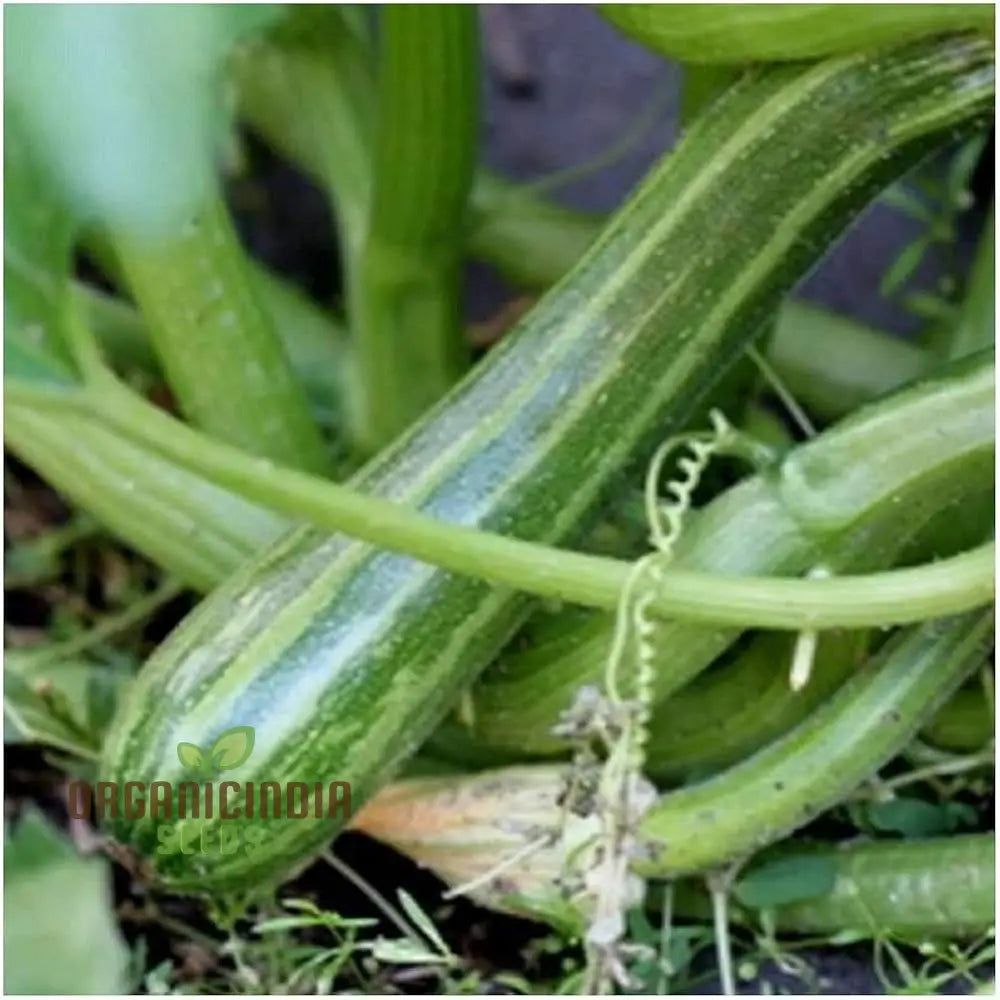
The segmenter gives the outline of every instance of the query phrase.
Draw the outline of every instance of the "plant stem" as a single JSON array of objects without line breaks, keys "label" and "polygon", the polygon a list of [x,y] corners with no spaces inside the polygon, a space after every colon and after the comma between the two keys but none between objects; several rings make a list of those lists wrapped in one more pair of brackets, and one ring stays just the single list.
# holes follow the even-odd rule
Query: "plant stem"
[{"label": "plant stem", "polygon": [[335,6],[298,6],[272,32],[258,38],[234,54],[232,65],[241,111],[252,127],[284,156],[304,169],[329,195],[339,231],[341,254],[348,285],[351,281],[364,240],[366,221],[371,194],[371,124],[375,118],[375,88],[365,44],[349,24],[346,9]]},{"label": "plant stem", "polygon": [[390,4],[382,8],[378,86],[379,114],[375,147],[373,195],[357,282],[350,288],[349,303],[356,339],[358,383],[354,417],[355,435],[362,447],[373,452],[396,436],[452,385],[469,364],[462,323],[460,272],[464,215],[476,158],[478,123],[478,45],[476,8],[468,6]]},{"label": "plant stem", "polygon": [[134,601],[121,611],[107,616],[92,628],[64,642],[46,646],[35,652],[27,651],[23,662],[29,671],[61,659],[66,659],[131,628],[140,623],[161,606],[180,594],[184,588],[176,581],[168,578],[153,590]]},{"label": "plant stem", "polygon": [[323,443],[275,330],[255,293],[245,258],[222,200],[214,200],[175,238],[154,246],[121,234],[116,237],[116,253],[151,334],[171,386],[188,418],[210,433],[252,453],[282,460],[292,466],[319,472],[328,466]]},{"label": "plant stem", "polygon": [[387,900],[381,893],[349,865],[334,854],[332,850],[328,849],[321,853],[321,858],[340,875],[349,881],[357,888],[401,931],[404,936],[416,945],[422,948],[426,947],[425,941],[413,926],[403,917],[402,913]]},{"label": "plant stem", "polygon": [[991,202],[970,274],[967,288],[957,324],[947,344],[947,356],[953,359],[989,347],[994,343],[995,329],[995,207]]},{"label": "plant stem", "polygon": [[709,878],[708,883],[712,909],[713,925],[719,976],[723,995],[732,996],[736,994],[732,960],[732,949],[729,932],[728,902],[729,882],[713,876]]},{"label": "plant stem", "polygon": [[9,379],[5,388],[10,401],[5,409],[4,434],[7,446],[61,492],[135,549],[190,586],[205,593],[289,526],[283,518],[136,444],[131,437],[108,426],[91,408],[72,410],[13,402],[16,386]]},{"label": "plant stem", "polygon": [[[143,404],[131,391],[110,379],[99,391],[62,392],[25,385],[9,387],[9,397],[76,409],[94,408],[116,428],[183,466],[272,509],[460,573],[538,595],[610,610],[616,609],[633,564],[626,561],[571,552],[442,521],[408,507],[256,458],[212,439]],[[995,545],[990,543],[958,556],[918,567],[866,575],[811,579],[733,577],[676,568],[664,568],[650,611],[659,616],[749,627],[788,629],[876,626],[912,622],[971,609],[993,600]]]}]

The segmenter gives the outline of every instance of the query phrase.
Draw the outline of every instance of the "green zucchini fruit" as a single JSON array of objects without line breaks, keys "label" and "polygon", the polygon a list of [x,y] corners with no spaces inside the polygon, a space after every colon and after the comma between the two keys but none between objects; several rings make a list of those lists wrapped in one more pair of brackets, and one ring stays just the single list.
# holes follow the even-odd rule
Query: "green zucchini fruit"
[{"label": "green zucchini fruit", "polygon": [[967,685],[960,689],[921,732],[922,738],[937,748],[958,753],[966,753],[982,750],[995,738],[995,723],[980,679],[974,679]]},{"label": "green zucchini fruit", "polygon": [[947,3],[929,4],[864,4],[852,6],[848,17],[840,4],[686,4],[682,7],[666,4],[628,3],[600,5],[602,13],[628,36],[671,58],[698,64],[726,64],[808,58],[896,43],[905,39],[970,28],[992,35],[994,18],[987,5]]},{"label": "green zucchini fruit", "polygon": [[864,661],[868,636],[866,630],[852,631],[838,630],[820,633],[809,681],[802,690],[793,691],[788,680],[796,636],[785,633],[765,633],[754,637],[752,643],[735,662],[715,667],[669,698],[649,733],[646,774],[658,784],[687,782],[735,764],[792,729],[833,694]]},{"label": "green zucchini fruit", "polygon": [[[832,860],[836,873],[833,888],[826,895],[774,907],[771,912],[778,932],[803,934],[829,934],[848,929],[873,938],[890,935],[919,943],[928,939],[972,937],[987,932],[995,919],[995,835],[990,833],[915,840],[857,842],[808,851],[807,857],[821,856]],[[673,901],[674,913],[687,918],[711,918],[711,903],[703,887],[684,880],[675,887]],[[757,923],[760,914],[730,902],[729,918],[736,923]]]},{"label": "green zucchini fruit", "polygon": [[[867,199],[935,143],[975,122],[990,106],[992,57],[989,46],[973,38],[914,45],[876,57],[848,57],[813,66],[764,69],[747,75],[704,116],[631,198],[580,263],[466,380],[353,480],[353,485],[445,519],[549,544],[570,541],[592,524],[630,462],[682,422],[715,380],[739,357],[752,334]],[[524,597],[326,532],[303,528],[268,549],[205,600],[146,664],[110,726],[99,774],[108,783],[182,781],[179,743],[211,746],[222,732],[241,725],[256,730],[252,756],[230,773],[237,782],[347,782],[357,806],[390,777],[424,739],[459,693],[511,635],[532,606]],[[313,819],[190,819],[205,835],[263,836],[252,852],[157,853],[166,819],[121,811],[106,826],[120,845],[147,860],[153,877],[173,887],[211,893],[265,888],[303,865],[344,825],[343,811]]]},{"label": "green zucchini fruit", "polygon": [[[960,362],[859,411],[811,441],[794,448],[772,468],[740,482],[691,515],[676,547],[674,564],[726,574],[793,575],[821,563],[836,571],[860,572],[892,565],[903,545],[931,518],[952,509],[978,490],[992,491],[994,473],[995,377],[992,350]],[[552,728],[580,685],[596,683],[604,668],[614,625],[613,615],[594,614],[588,619],[573,611],[565,628],[555,621],[525,650],[506,650],[472,689],[470,737],[509,760],[565,752],[565,744],[552,734]],[[738,638],[739,631],[682,621],[660,622],[651,638],[658,653],[651,761],[656,768],[655,732],[672,729],[675,712],[671,698]],[[434,745],[461,741],[458,723],[450,720]],[[693,717],[712,727],[720,722],[699,712]]]},{"label": "green zucchini fruit", "polygon": [[934,712],[982,662],[993,640],[993,608],[918,625],[894,634],[866,667],[799,726],[752,757],[706,781],[667,794],[643,817],[639,835],[647,850],[636,869],[647,876],[670,877],[709,869],[749,856],[807,822],[843,798],[900,751]]}]

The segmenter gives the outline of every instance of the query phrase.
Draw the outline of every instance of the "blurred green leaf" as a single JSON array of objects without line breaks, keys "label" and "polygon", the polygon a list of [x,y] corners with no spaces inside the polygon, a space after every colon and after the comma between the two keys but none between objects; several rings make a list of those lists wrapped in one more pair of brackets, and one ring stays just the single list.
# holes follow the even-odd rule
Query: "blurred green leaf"
[{"label": "blurred green leaf", "polygon": [[397,890],[400,903],[406,914],[421,932],[435,947],[441,956],[452,957],[450,949],[441,936],[433,921],[408,892],[401,888]]},{"label": "blurred green leaf", "polygon": [[108,865],[103,859],[80,857],[69,841],[38,812],[27,812],[7,840],[4,861],[4,908],[8,917],[4,925],[4,991],[8,994],[122,994],[127,992],[128,953],[114,921],[108,885]]},{"label": "blurred green leaf", "polygon": [[228,115],[223,98],[223,61],[235,41],[268,25],[281,11],[281,5],[217,4],[119,4],[22,5],[9,8],[5,36],[7,103],[22,115],[33,146],[76,216],[152,237],[178,226],[209,193]]},{"label": "blurred green leaf", "polygon": [[36,585],[52,579],[61,572],[63,555],[69,548],[97,531],[97,524],[86,514],[78,514],[66,524],[58,526],[28,538],[15,539],[5,549],[3,562],[6,588],[10,588]]},{"label": "blurred green leaf", "polygon": [[435,965],[448,964],[453,960],[448,956],[443,956],[407,938],[392,940],[383,939],[376,941],[372,947],[372,955],[376,960],[387,964],[424,965]]},{"label": "blurred green leaf", "polygon": [[32,664],[32,653],[7,651],[4,678],[5,743],[39,743],[85,757],[93,757],[99,749],[102,735],[133,671],[129,669],[108,667],[79,656],[36,665]]},{"label": "blurred green leaf", "polygon": [[916,271],[919,266],[928,246],[928,241],[921,236],[903,248],[890,266],[885,272],[880,283],[879,292],[884,297],[889,297],[898,291]]},{"label": "blurred green leaf", "polygon": [[901,183],[896,183],[887,188],[879,197],[878,201],[901,212],[914,219],[929,225],[935,220],[933,214],[925,203]]},{"label": "blurred green leaf", "polygon": [[973,174],[986,146],[989,134],[981,133],[964,142],[953,156],[948,167],[946,187],[950,204],[955,210],[966,210],[973,201],[970,191]]},{"label": "blurred green leaf", "polygon": [[931,803],[917,798],[899,797],[887,801],[868,804],[866,818],[873,828],[880,831],[898,833],[911,838],[932,836],[951,832],[957,827],[962,814],[949,809],[947,803]]},{"label": "blurred green leaf", "polygon": [[786,905],[820,897],[832,892],[836,879],[836,864],[830,856],[803,854],[769,859],[747,871],[735,884],[733,894],[740,903],[747,907],[763,909]]}]

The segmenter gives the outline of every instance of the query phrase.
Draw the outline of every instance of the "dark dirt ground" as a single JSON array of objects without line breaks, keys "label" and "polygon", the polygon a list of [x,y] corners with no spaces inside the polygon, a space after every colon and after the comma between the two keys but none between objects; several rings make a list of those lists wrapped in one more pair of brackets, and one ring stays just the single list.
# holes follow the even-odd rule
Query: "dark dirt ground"
[{"label": "dark dirt ground", "polygon": [[[592,159],[617,141],[651,99],[661,100],[655,121],[628,153],[604,170],[560,187],[554,196],[578,208],[607,211],[618,204],[656,158],[675,141],[678,124],[680,70],[621,37],[592,10],[577,6],[497,6],[484,10],[488,80],[484,93],[484,156],[488,165],[511,178],[530,179]],[[403,858],[359,835],[349,834],[338,840],[338,854],[390,896],[402,884],[432,912],[451,948],[482,971],[487,991],[506,992],[501,985],[490,988],[490,974],[514,967],[530,978],[558,973],[549,957],[527,966],[521,952],[543,932],[535,925],[485,912],[462,899],[441,906],[439,883]],[[330,216],[319,192],[252,142],[256,181],[267,191],[267,207],[241,220],[241,230],[252,251],[327,303],[337,296],[337,267]],[[892,255],[914,235],[916,225],[887,208],[875,207],[800,289],[805,297],[904,335],[913,328],[914,320],[878,294],[878,278]],[[7,810],[30,797],[65,824],[59,793],[60,778],[36,750],[14,747],[6,754]],[[871,969],[868,946],[807,955],[821,977],[823,993],[877,995],[882,990]],[[378,916],[368,898],[322,863],[307,870],[288,888],[288,895],[309,894],[322,906],[353,915]],[[116,897],[133,914],[123,925],[132,941],[142,932],[149,942],[149,966],[176,953],[176,939],[141,917],[146,897],[123,869],[115,868]],[[469,317],[478,320],[493,316],[511,294],[487,268],[470,264],[467,288]],[[7,623],[24,627],[43,626],[61,592],[43,595],[14,591],[7,594]],[[144,633],[150,645],[159,640],[191,604],[184,597],[157,614]],[[185,899],[166,899],[159,902],[161,910],[209,932],[211,926]],[[37,502],[56,522],[62,518],[57,499],[43,487],[37,490]],[[967,257],[979,224],[971,217],[962,251]],[[407,992],[433,988],[433,983],[408,983]],[[718,983],[707,982],[699,990],[718,993]],[[193,955],[190,973],[198,975],[198,954]],[[20,467],[17,472],[31,483],[31,475]]]}]

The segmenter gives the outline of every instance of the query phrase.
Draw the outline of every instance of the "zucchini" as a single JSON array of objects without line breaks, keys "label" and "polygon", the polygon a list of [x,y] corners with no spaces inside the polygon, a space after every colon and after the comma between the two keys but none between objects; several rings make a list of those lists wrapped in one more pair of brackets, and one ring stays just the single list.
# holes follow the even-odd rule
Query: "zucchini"
[{"label": "zucchini", "polygon": [[[850,683],[792,732],[749,759],[706,782],[666,794],[644,816],[639,826],[643,849],[633,866],[648,877],[687,876],[747,857],[805,823],[849,793],[907,745],[916,727],[981,660],[992,638],[992,612],[982,611],[901,630]],[[567,868],[566,846],[584,833],[589,816],[565,818],[560,805],[569,765],[538,764],[516,766],[461,776],[417,777],[393,783],[379,792],[352,820],[353,828],[386,843],[436,874],[451,887],[472,883],[471,897],[483,905],[523,915],[552,915],[560,878]],[[841,885],[835,889],[845,923],[853,924],[864,900],[852,900]],[[795,929],[809,930],[808,919],[836,924],[837,911],[807,915],[808,904],[802,904]],[[582,828],[528,850],[545,832],[558,830],[562,821]],[[915,922],[934,922],[928,903],[915,900]],[[880,919],[893,917],[891,905],[876,908]],[[983,885],[972,921],[981,922]]]},{"label": "zucchini", "polygon": [[[576,539],[595,519],[629,463],[682,423],[714,381],[739,357],[757,327],[869,197],[943,137],[968,126],[988,110],[992,94],[990,46],[970,38],[955,38],[885,54],[750,72],[693,127],[675,152],[657,167],[570,275],[542,300],[480,367],[352,481],[355,488],[411,505],[442,519],[549,544]],[[122,791],[126,782],[182,781],[178,743],[207,747],[232,726],[255,727],[253,755],[231,772],[236,782],[349,782],[352,805],[360,805],[413,753],[455,698],[523,621],[532,603],[517,594],[326,532],[302,528],[281,539],[212,594],[153,655],[116,713],[101,757],[100,778]],[[154,877],[171,886],[209,894],[267,887],[309,861],[346,822],[344,812],[311,819],[191,819],[214,843],[222,825],[231,839],[263,838],[251,852],[157,853],[166,820],[121,809],[105,825],[120,845],[146,859]]]},{"label": "zucchini", "polygon": [[785,633],[765,633],[755,637],[749,648],[733,663],[715,668],[672,696],[664,705],[658,723],[652,724],[647,749],[647,775],[658,783],[690,781],[739,762],[804,720],[844,683],[863,661],[868,632],[838,630],[821,633],[808,684],[800,691],[791,690],[788,675],[796,636]]},{"label": "zucchini", "polygon": [[[829,934],[848,929],[874,937],[890,936],[921,942],[930,938],[964,938],[986,933],[993,924],[995,915],[995,835],[990,833],[915,840],[848,843],[832,848],[810,850],[807,855],[829,857],[835,866],[835,881],[829,894],[774,907],[772,912],[777,931],[802,934]],[[692,918],[711,918],[711,906],[707,893],[693,882],[683,881],[675,888],[673,905],[676,915]],[[757,923],[760,914],[732,903],[729,910],[730,919],[739,923]]]},{"label": "zucchini", "polygon": [[988,654],[993,638],[993,609],[928,622],[895,634],[869,665],[799,726],[752,757],[706,781],[665,795],[643,818],[639,834],[648,851],[636,868],[647,876],[669,877],[697,872],[746,857],[806,823],[843,798],[908,744],[910,739]]},{"label": "zucchini", "polygon": [[[977,489],[991,490],[994,476],[995,376],[991,350],[974,358],[965,359],[852,415],[812,441],[793,449],[775,466],[735,485],[691,516],[676,546],[675,565],[727,574],[796,574],[820,562],[838,571],[861,572],[891,565],[908,539],[932,517],[953,509]],[[558,635],[521,650],[506,651],[473,687],[471,738],[510,760],[565,752],[565,743],[552,734],[552,728],[580,685],[597,683],[604,668],[614,625],[614,615],[594,614],[582,624],[578,612],[571,615],[568,629],[549,628]],[[692,680],[738,637],[739,631],[679,620],[659,623],[652,638],[658,653],[651,762],[657,767],[656,732],[674,728],[672,696]],[[449,720],[434,748],[460,740],[459,725]],[[720,723],[700,712],[694,718],[711,727]]]}]

